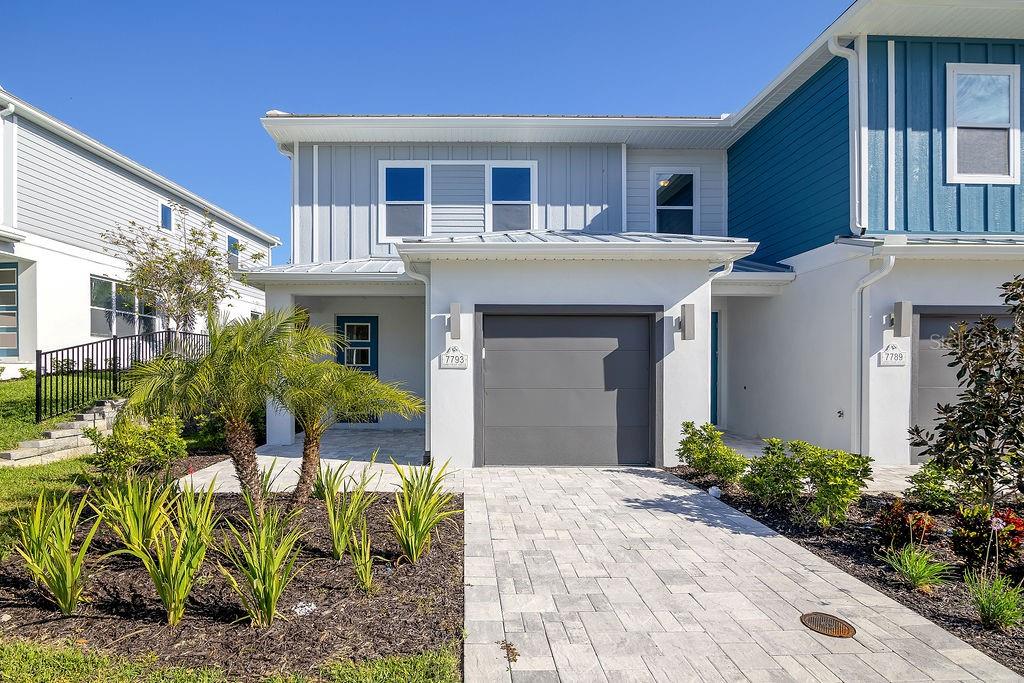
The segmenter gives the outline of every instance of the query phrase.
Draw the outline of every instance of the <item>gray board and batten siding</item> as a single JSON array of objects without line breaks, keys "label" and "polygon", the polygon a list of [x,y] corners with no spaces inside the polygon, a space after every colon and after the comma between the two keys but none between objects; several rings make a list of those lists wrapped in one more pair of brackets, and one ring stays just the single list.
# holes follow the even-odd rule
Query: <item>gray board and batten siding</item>
[{"label": "gray board and batten siding", "polygon": [[[616,144],[543,144],[299,144],[297,152],[295,263],[321,262],[398,255],[394,245],[377,242],[378,171],[381,160],[464,160],[471,161],[508,160],[537,162],[537,230],[583,229],[604,234],[622,230],[622,147]],[[443,209],[433,211],[434,235],[443,234],[438,225],[453,233],[471,231],[471,226]],[[450,184],[433,192],[432,199],[449,190],[449,210],[455,201],[465,200],[458,187],[458,173],[475,173],[471,164],[448,170]]]}]

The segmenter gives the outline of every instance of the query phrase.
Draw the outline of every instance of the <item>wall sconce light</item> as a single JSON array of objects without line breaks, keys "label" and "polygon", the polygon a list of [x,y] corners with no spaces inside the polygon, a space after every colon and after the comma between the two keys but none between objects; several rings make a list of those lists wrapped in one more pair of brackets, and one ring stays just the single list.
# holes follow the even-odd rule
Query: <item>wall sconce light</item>
[{"label": "wall sconce light", "polygon": [[912,302],[908,301],[899,301],[894,304],[893,319],[893,323],[894,337],[912,337],[913,317],[913,311]]},{"label": "wall sconce light", "polygon": [[679,319],[679,329],[681,333],[681,339],[687,341],[694,340],[696,336],[695,329],[695,304],[681,304],[681,313]]},{"label": "wall sconce light", "polygon": [[461,338],[461,303],[450,303],[449,320],[449,331],[451,339],[455,340]]}]

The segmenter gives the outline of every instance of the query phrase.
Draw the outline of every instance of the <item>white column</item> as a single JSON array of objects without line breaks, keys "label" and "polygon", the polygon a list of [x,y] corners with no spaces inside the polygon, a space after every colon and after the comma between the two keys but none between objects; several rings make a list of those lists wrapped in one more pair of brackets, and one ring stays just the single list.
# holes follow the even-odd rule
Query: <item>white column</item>
[{"label": "white column", "polygon": [[[291,414],[279,408],[271,401],[267,401],[266,415],[267,445],[292,445],[295,441],[294,419]],[[266,295],[266,310],[280,309],[294,306],[294,295],[289,291],[283,291],[267,286]]]}]

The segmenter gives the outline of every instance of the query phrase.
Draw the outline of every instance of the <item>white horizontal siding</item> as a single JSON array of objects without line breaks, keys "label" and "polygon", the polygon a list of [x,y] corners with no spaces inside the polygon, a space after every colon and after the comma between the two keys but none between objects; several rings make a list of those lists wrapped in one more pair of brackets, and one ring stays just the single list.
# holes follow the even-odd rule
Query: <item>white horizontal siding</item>
[{"label": "white horizontal siding", "polygon": [[726,154],[724,150],[661,150],[628,148],[627,152],[626,219],[628,231],[654,231],[650,217],[650,171],[652,167],[668,166],[697,167],[700,171],[700,184],[699,191],[700,215],[698,219],[699,234],[726,235],[726,177],[725,164]]},{"label": "white horizontal siding", "polygon": [[[165,193],[155,186],[21,118],[18,124],[17,169],[16,186],[19,229],[65,243],[104,253],[109,247],[102,238],[102,232],[133,222],[154,227],[160,221],[160,203],[174,201],[189,209],[186,226],[199,226],[204,218],[203,210]],[[268,246],[252,239],[244,232],[215,221],[214,225],[226,247],[227,234],[231,234],[244,243],[249,254],[256,250],[266,253]]]}]

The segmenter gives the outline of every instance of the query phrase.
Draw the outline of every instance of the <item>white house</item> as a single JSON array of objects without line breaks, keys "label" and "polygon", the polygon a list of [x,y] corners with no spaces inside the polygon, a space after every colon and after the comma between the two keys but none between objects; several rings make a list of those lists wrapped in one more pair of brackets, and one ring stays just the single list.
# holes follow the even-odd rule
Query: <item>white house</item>
[{"label": "white house", "polygon": [[[118,224],[136,223],[164,227],[172,236],[172,204],[188,209],[187,225],[198,224],[208,213],[223,239],[226,252],[235,241],[245,244],[241,259],[259,251],[269,264],[269,251],[281,241],[8,93],[0,89],[0,363],[5,377],[17,376],[17,369],[34,367],[35,351],[56,349],[85,343],[113,335],[124,336],[159,329],[163,323],[130,296],[117,291],[124,274],[124,262],[105,249],[102,233]],[[247,284],[238,284],[238,298],[224,303],[224,311],[235,317],[265,310],[263,292]]]},{"label": "white house", "polygon": [[[867,453],[883,464],[913,462],[906,429],[932,420],[935,403],[955,397],[955,381],[943,355],[941,340],[950,322],[1003,311],[996,286],[1024,270],[1024,192],[1021,185],[1020,66],[1024,61],[1024,4],[967,0],[932,5],[908,0],[858,0],[739,113],[720,117],[457,116],[304,115],[269,111],[262,124],[292,165],[292,264],[261,269],[250,277],[266,290],[268,306],[298,305],[348,339],[338,361],[368,370],[425,396],[424,452],[460,466],[672,464],[682,420],[711,421],[738,435],[805,439],[830,447]],[[267,424],[271,444],[295,439],[291,417],[271,411]],[[402,423],[387,419],[352,429],[391,429]]]}]

